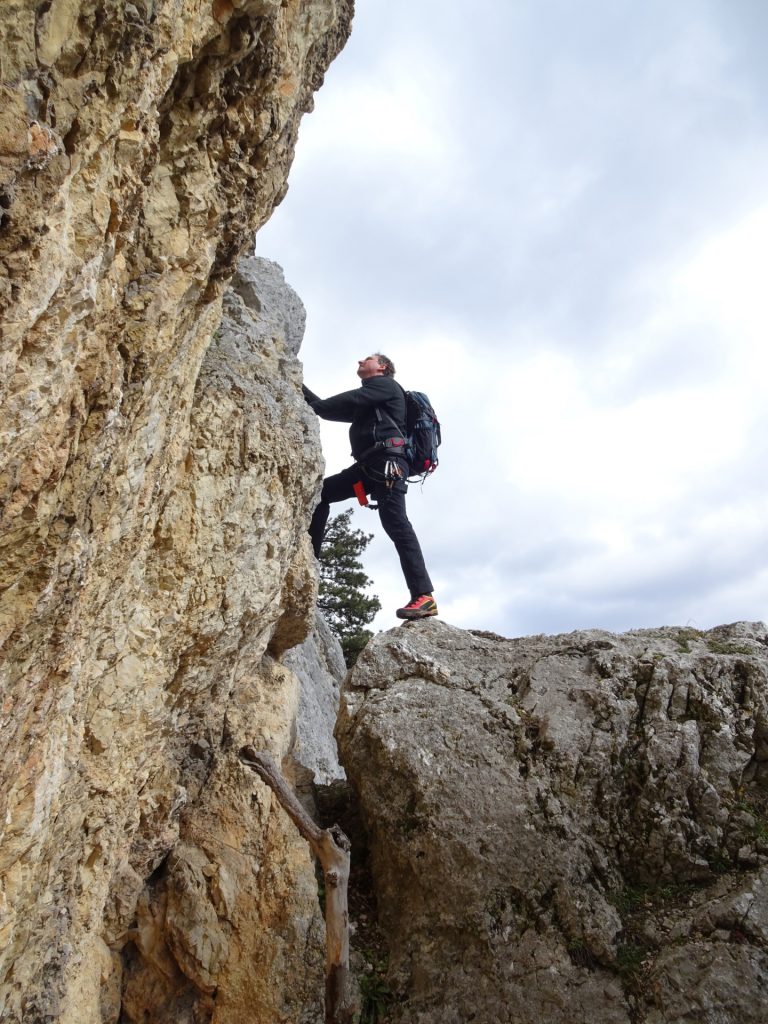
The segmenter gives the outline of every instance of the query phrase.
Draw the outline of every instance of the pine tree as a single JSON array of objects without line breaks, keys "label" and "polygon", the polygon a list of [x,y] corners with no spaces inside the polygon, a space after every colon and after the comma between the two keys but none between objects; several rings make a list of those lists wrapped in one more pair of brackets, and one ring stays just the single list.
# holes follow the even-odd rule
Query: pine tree
[{"label": "pine tree", "polygon": [[320,576],[318,606],[322,610],[331,629],[340,641],[347,666],[351,667],[374,632],[365,628],[381,608],[378,597],[363,592],[372,582],[363,570],[359,557],[374,536],[351,528],[352,508],[329,520],[320,555]]}]

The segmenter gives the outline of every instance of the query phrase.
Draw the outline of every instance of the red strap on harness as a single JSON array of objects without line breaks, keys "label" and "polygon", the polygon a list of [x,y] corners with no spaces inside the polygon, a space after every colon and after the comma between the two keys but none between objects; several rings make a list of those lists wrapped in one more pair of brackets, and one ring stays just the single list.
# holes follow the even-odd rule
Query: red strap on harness
[{"label": "red strap on harness", "polygon": [[353,490],[361,506],[368,506],[368,499],[362,481],[358,481],[353,484]]}]

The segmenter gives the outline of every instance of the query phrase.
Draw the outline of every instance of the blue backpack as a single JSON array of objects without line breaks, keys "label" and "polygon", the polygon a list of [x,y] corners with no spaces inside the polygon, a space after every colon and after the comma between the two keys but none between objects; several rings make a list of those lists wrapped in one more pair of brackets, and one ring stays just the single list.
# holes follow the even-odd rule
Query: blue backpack
[{"label": "blue backpack", "polygon": [[409,466],[409,475],[424,479],[436,469],[439,463],[437,449],[441,443],[441,427],[427,395],[416,391],[406,391],[405,395],[406,403],[406,424],[405,451]]},{"label": "blue backpack", "polygon": [[360,457],[360,461],[374,451],[383,448],[394,450],[405,456],[408,466],[408,478],[424,479],[436,469],[439,463],[437,449],[441,443],[441,427],[426,393],[403,390],[406,408],[406,422],[405,435],[401,434],[394,420],[386,413],[376,410],[376,416],[379,421],[385,418],[397,429],[400,436],[379,442],[371,449]]}]

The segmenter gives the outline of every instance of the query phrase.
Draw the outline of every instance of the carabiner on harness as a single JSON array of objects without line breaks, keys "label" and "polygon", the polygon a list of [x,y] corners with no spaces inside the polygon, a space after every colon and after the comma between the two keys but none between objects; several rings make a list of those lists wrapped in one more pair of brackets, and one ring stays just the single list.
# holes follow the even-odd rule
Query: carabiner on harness
[{"label": "carabiner on harness", "polygon": [[384,469],[384,478],[386,486],[391,489],[398,481],[402,479],[404,475],[401,467],[397,461],[393,459],[389,459],[385,462]]}]

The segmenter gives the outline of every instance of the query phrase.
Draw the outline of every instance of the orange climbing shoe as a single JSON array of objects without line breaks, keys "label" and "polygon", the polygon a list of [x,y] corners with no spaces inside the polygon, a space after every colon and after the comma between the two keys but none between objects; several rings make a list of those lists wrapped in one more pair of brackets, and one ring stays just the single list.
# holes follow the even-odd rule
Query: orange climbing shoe
[{"label": "orange climbing shoe", "polygon": [[433,596],[429,594],[425,594],[418,597],[405,606],[396,610],[397,617],[403,619],[418,619],[436,615],[438,614],[437,606]]}]

